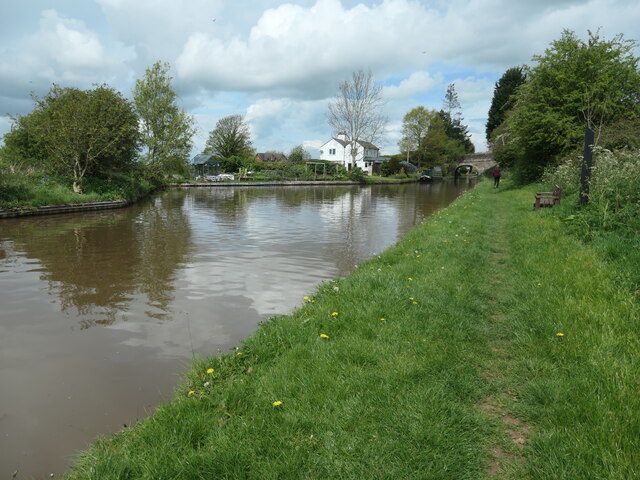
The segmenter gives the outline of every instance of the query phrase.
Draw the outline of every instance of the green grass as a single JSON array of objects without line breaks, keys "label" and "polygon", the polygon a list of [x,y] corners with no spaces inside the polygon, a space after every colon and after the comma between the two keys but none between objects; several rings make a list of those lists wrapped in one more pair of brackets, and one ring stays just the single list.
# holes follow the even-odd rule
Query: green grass
[{"label": "green grass", "polygon": [[[418,227],[394,247],[360,266],[350,277],[321,285],[294,314],[269,319],[233,353],[195,362],[172,401],[159,407],[151,417],[110,439],[100,439],[68,473],[68,478],[121,479],[333,479],[471,479],[494,478],[541,479],[627,479],[640,477],[639,312],[632,292],[622,288],[605,262],[569,234],[554,209],[538,213],[532,210],[534,188],[492,190],[487,181]],[[511,441],[516,433],[524,442]]]},{"label": "green grass", "polygon": [[122,174],[115,174],[108,178],[86,177],[83,182],[84,194],[75,194],[72,189],[72,180],[68,178],[34,174],[14,174],[2,173],[0,177],[0,209],[35,207],[46,205],[72,204],[87,203],[98,201],[125,200],[135,200],[148,194],[158,187],[151,184],[138,176]]}]

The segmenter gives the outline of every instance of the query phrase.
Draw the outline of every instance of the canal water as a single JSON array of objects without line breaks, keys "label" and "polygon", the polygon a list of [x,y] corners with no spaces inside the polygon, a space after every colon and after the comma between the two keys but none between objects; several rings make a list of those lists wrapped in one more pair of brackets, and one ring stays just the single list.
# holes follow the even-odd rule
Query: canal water
[{"label": "canal water", "polygon": [[348,275],[356,265],[389,247],[415,225],[471,187],[469,183],[442,182],[431,184],[408,184],[388,186],[224,187],[173,189],[126,209],[0,221],[0,478],[42,478],[65,471],[76,452],[89,446],[97,435],[108,435],[150,414],[157,405],[170,397],[191,358],[226,352],[255,330],[257,323],[273,315],[291,313],[321,281]]}]

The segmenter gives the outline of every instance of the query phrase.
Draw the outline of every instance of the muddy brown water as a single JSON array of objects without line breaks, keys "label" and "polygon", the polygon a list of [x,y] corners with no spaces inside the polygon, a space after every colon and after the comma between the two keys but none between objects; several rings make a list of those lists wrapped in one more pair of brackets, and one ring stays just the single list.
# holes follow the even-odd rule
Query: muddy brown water
[{"label": "muddy brown water", "polygon": [[257,323],[273,315],[291,312],[322,281],[347,275],[359,263],[390,246],[415,225],[471,187],[469,182],[442,182],[428,185],[279,187],[219,187],[170,190],[127,209],[0,221],[0,478],[41,478],[64,472],[77,452],[89,446],[98,435],[108,435],[148,415],[160,403],[170,398],[191,358],[228,351],[256,329]]}]

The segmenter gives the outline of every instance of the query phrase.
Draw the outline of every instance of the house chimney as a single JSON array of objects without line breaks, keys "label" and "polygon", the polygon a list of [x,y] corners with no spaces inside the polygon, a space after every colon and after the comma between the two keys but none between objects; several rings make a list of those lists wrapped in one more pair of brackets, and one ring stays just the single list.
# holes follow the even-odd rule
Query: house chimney
[{"label": "house chimney", "polygon": [[337,138],[340,140],[347,141],[347,136],[346,132],[342,131],[338,133]]}]

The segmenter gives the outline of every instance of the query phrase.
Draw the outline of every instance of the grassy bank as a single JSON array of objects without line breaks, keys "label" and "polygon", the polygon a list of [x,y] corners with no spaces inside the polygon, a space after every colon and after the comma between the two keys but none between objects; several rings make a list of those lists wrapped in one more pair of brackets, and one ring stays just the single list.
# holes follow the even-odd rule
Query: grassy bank
[{"label": "grassy bank", "polygon": [[185,479],[204,478],[301,479],[470,479],[493,478],[559,479],[630,479],[640,475],[640,425],[638,307],[631,292],[621,287],[610,267],[574,237],[568,235],[556,209],[533,212],[533,188],[492,190],[486,182],[417,228],[388,252],[361,265],[350,277],[322,285],[293,315],[272,318],[231,354],[195,362],[174,400],[160,407],[151,418],[108,439],[99,440],[67,475],[75,479]]},{"label": "grassy bank", "polygon": [[142,175],[130,174],[116,174],[102,178],[93,177],[85,179],[82,194],[74,193],[72,187],[73,179],[65,177],[40,174],[22,174],[2,172],[0,176],[0,209],[6,209],[43,206],[47,205],[76,204],[102,201],[125,200],[132,201],[147,195],[161,186],[156,183],[152,183],[144,179]]}]

